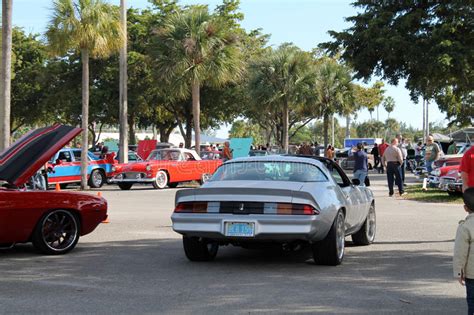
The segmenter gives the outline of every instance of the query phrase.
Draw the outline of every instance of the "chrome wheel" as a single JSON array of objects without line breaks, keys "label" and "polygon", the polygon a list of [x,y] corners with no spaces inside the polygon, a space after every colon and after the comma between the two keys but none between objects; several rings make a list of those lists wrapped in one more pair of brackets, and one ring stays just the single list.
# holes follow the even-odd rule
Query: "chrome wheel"
[{"label": "chrome wheel", "polygon": [[371,205],[367,218],[367,230],[366,228],[367,236],[368,240],[372,243],[375,238],[376,230],[376,218],[375,209],[374,205]]},{"label": "chrome wheel", "polygon": [[63,254],[73,249],[77,243],[80,235],[80,222],[77,216],[70,211],[64,210],[54,210],[44,215],[38,223],[32,235],[32,241],[34,246],[40,251],[45,254],[50,254],[54,255]]},{"label": "chrome wheel", "polygon": [[155,180],[153,184],[154,188],[158,189],[162,189],[165,188],[168,182],[168,177],[165,171],[161,170],[157,173]]},{"label": "chrome wheel", "polygon": [[341,261],[344,255],[345,245],[345,233],[344,220],[344,216],[341,211],[337,216],[336,235],[336,239],[337,245],[336,243],[337,252],[337,256]]},{"label": "chrome wheel", "polygon": [[105,181],[105,177],[103,173],[99,170],[95,169],[97,170],[93,170],[90,176],[89,183],[90,186],[94,188],[98,188],[102,187]]}]

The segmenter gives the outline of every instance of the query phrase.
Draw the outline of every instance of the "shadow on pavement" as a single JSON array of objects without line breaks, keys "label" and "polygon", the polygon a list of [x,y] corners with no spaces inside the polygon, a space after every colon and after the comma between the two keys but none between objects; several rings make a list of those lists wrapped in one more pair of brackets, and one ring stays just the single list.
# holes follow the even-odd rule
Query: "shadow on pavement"
[{"label": "shadow on pavement", "polygon": [[407,250],[383,251],[367,247],[348,247],[343,264],[337,267],[315,266],[308,250],[292,254],[269,250],[246,250],[229,246],[221,248],[215,261],[200,263],[189,262],[184,255],[180,239],[143,239],[132,241],[93,243],[81,242],[73,252],[63,256],[38,256],[31,245],[21,245],[9,250],[0,250],[0,302],[3,312],[25,312],[48,313],[54,310],[65,310],[69,313],[142,313],[146,312],[175,314],[188,313],[202,314],[219,313],[318,313],[374,314],[393,313],[430,314],[465,313],[464,298],[445,294],[445,288],[453,282],[451,271],[451,257],[434,250],[411,251]]}]

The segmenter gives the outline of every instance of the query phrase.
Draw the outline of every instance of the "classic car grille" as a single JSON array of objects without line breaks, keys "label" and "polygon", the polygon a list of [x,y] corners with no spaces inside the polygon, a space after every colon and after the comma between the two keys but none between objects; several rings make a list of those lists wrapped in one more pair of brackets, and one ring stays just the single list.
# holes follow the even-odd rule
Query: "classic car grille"
[{"label": "classic car grille", "polygon": [[455,183],[455,179],[453,178],[441,178],[440,181],[440,185],[445,185],[451,183]]},{"label": "classic car grille", "polygon": [[127,173],[123,173],[123,179],[138,179],[145,178],[146,176],[146,174],[138,172],[125,172]]},{"label": "classic car grille", "polygon": [[220,204],[220,208],[219,212],[221,213],[234,214],[263,214],[264,212],[264,203],[260,202],[221,202]]}]

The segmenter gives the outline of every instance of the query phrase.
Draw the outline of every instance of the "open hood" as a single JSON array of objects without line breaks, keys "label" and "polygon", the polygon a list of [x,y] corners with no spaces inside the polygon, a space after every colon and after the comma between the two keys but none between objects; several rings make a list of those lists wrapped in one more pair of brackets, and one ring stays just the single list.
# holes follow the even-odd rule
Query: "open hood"
[{"label": "open hood", "polygon": [[4,180],[16,186],[24,184],[58,151],[82,131],[82,129],[74,127],[56,124],[50,127],[40,128],[29,132],[7,149],[0,153],[0,180]]}]

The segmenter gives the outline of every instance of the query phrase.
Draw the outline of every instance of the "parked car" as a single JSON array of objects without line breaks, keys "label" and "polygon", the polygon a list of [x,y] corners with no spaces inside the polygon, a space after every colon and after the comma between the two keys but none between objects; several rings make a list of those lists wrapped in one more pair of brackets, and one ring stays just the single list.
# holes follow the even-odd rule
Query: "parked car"
[{"label": "parked car", "polygon": [[[50,160],[48,165],[55,171],[49,174],[48,179],[48,183],[51,185],[59,183],[63,188],[69,184],[76,183],[80,183],[81,179],[80,175],[81,163],[81,149],[73,148],[63,148],[56,153]],[[87,171],[88,177],[88,185],[94,188],[100,188],[107,182],[107,178],[112,175],[112,167],[115,163],[113,159],[113,153],[109,154],[107,158],[103,159],[97,157],[92,152],[88,152],[88,167]]]},{"label": "parked car", "polygon": [[[350,155],[348,155],[348,149],[345,153],[345,157],[343,152],[339,154],[339,165],[345,170],[354,170],[355,160],[354,156]],[[372,170],[375,164],[374,162],[374,158],[372,154],[367,154],[368,160],[368,170]]]},{"label": "parked car", "polygon": [[216,256],[219,246],[230,244],[246,248],[262,244],[279,244],[285,247],[292,247],[299,244],[307,244],[311,246],[316,264],[337,265],[342,262],[345,250],[345,237],[351,235],[355,245],[368,245],[374,241],[376,228],[375,206],[373,193],[369,188],[360,186],[357,179],[351,181],[340,167],[333,161],[320,157],[268,156],[242,158],[228,161],[219,168],[208,182],[196,189],[183,190],[177,191],[175,210],[171,217],[174,231],[183,235],[183,245],[185,254],[190,261],[212,260]]},{"label": "parked car", "polygon": [[440,179],[447,175],[447,173],[454,169],[456,173],[459,168],[459,163],[455,165],[444,166],[433,170],[428,176],[428,181],[427,183],[429,187],[433,188],[437,188],[443,186]]},{"label": "parked car", "polygon": [[201,159],[204,160],[210,160],[223,159],[223,155],[222,151],[201,151],[200,154]]},{"label": "parked car", "polygon": [[114,174],[110,181],[112,183],[116,183],[123,190],[128,190],[135,184],[152,184],[155,189],[162,189],[166,187],[174,188],[181,182],[187,182],[195,180],[204,182],[214,173],[218,166],[222,164],[222,160],[202,160],[194,150],[175,148],[173,149],[162,149],[152,151],[147,160],[140,162],[115,165],[113,169]]},{"label": "parked car", "polygon": [[250,150],[249,152],[249,156],[265,156],[269,155],[269,152],[266,150]]},{"label": "parked car", "polygon": [[105,199],[88,194],[33,190],[26,190],[26,183],[59,149],[70,141],[81,132],[81,128],[57,125],[51,127],[41,128],[30,132],[0,154],[0,181],[5,181],[0,190],[0,244],[4,247],[20,243],[32,242],[35,248],[42,253],[55,255],[67,253],[75,247],[80,237],[90,233],[107,217],[107,203]]},{"label": "parked car", "polygon": [[462,195],[462,185],[463,183],[461,175],[459,172],[459,165],[455,166],[448,166],[440,169],[448,169],[444,173],[440,178],[439,188],[444,191],[448,192],[449,195]]}]

